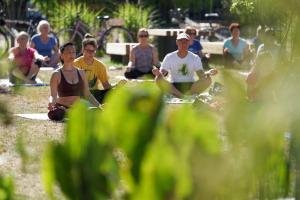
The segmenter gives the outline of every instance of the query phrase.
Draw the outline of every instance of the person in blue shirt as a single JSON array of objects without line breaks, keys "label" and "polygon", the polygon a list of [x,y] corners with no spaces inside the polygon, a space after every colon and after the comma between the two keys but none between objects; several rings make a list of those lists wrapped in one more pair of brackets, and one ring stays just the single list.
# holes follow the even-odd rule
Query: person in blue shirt
[{"label": "person in blue shirt", "polygon": [[231,33],[231,37],[225,40],[224,42],[223,49],[224,63],[225,67],[230,68],[244,68],[248,66],[249,66],[248,61],[250,53],[248,44],[245,39],[240,38],[240,25],[237,23],[232,23],[229,27],[229,29]]},{"label": "person in blue shirt", "polygon": [[209,54],[205,54],[202,52],[203,48],[199,40],[195,39],[195,38],[197,34],[197,30],[195,28],[191,27],[186,27],[185,29],[185,33],[189,35],[190,39],[190,43],[188,48],[188,52],[189,51],[197,55],[201,58],[202,65],[204,69],[205,70],[209,70],[210,68],[208,63],[209,59]]},{"label": "person in blue shirt", "polygon": [[32,48],[36,49],[38,53],[49,58],[49,61],[45,62],[42,63],[42,67],[51,67],[56,68],[59,61],[58,43],[55,37],[49,34],[50,32],[50,24],[45,20],[41,20],[37,26],[37,30],[38,34],[34,35],[31,39],[31,43],[30,44],[31,48]]}]

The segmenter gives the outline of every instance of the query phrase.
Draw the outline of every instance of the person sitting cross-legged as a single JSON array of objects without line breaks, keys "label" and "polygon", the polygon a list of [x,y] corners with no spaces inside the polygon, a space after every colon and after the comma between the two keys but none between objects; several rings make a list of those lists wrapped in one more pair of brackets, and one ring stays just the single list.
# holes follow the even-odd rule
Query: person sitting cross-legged
[{"label": "person sitting cross-legged", "polygon": [[133,48],[130,53],[130,60],[127,67],[125,72],[124,75],[127,79],[135,79],[146,75],[154,77],[153,76],[152,72],[153,66],[160,67],[160,63],[158,58],[158,54],[157,50],[153,45],[149,44],[149,34],[146,28],[140,28],[137,35],[139,44],[134,47]]},{"label": "person sitting cross-legged", "polygon": [[199,40],[195,39],[195,38],[197,34],[197,29],[193,27],[189,27],[189,26],[185,28],[185,33],[189,35],[190,39],[190,43],[188,49],[188,50],[197,55],[201,58],[202,65],[205,71],[210,69],[209,65],[208,61],[209,62],[210,55],[206,53],[202,52],[203,48]]},{"label": "person sitting cross-legged", "polygon": [[[181,98],[185,95],[196,95],[202,92],[210,86],[211,82],[210,76],[217,74],[217,69],[212,69],[206,72],[203,71],[202,65],[200,57],[188,51],[189,42],[190,38],[186,33],[182,33],[177,36],[176,43],[178,50],[173,52],[166,55],[162,63],[160,70],[156,68],[152,70],[155,76],[155,80],[158,86],[165,92],[169,92],[176,97]],[[171,82],[163,77],[168,73],[170,74]],[[199,80],[195,81],[194,76],[196,72]]]},{"label": "person sitting cross-legged", "polygon": [[97,47],[97,42],[95,38],[91,35],[90,34],[86,34],[84,39],[82,42],[82,50],[83,56],[82,56],[78,58],[74,61],[74,66],[84,70],[89,84],[89,87],[90,91],[94,96],[100,103],[103,103],[105,97],[107,93],[112,87],[108,80],[108,75],[107,73],[105,64],[99,60],[95,58],[95,55]]},{"label": "person sitting cross-legged", "polygon": [[9,56],[8,58],[10,62],[11,62],[13,66],[10,70],[9,75],[9,80],[11,83],[26,84],[32,84],[36,83],[35,79],[39,71],[41,61],[46,61],[50,58],[40,55],[36,50],[28,47],[29,35],[25,32],[21,31],[23,32],[18,33],[17,38],[16,36],[17,45],[9,50]]},{"label": "person sitting cross-legged", "polygon": [[34,35],[31,39],[30,44],[31,48],[33,48],[37,50],[41,55],[46,56],[49,58],[46,62],[42,62],[42,67],[49,67],[58,68],[59,56],[58,42],[54,35],[53,36],[50,32],[50,26],[49,22],[45,20],[41,20],[38,25],[37,27],[37,31],[38,33]]},{"label": "person sitting cross-legged", "polygon": [[76,55],[76,49],[74,44],[69,42],[61,46],[60,51],[61,53],[62,67],[53,72],[50,81],[50,85],[51,95],[49,99],[48,110],[49,110],[48,115],[49,119],[56,121],[60,121],[63,120],[68,109],[77,101],[83,96],[87,100],[91,103],[90,104],[96,107],[102,108],[101,105],[94,97],[90,92],[88,86],[88,82],[85,76],[84,71],[79,69],[75,68],[73,63]]},{"label": "person sitting cross-legged", "polygon": [[249,100],[254,101],[261,101],[266,99],[268,100],[273,99],[276,95],[276,90],[272,87],[274,87],[274,80],[278,82],[278,78],[284,77],[280,72],[279,68],[284,62],[286,57],[284,52],[280,51],[280,46],[276,43],[274,30],[270,28],[266,28],[261,35],[261,40],[263,43],[259,46],[256,57],[254,61],[254,64],[249,73],[246,79],[248,96]]},{"label": "person sitting cross-legged", "polygon": [[251,58],[250,53],[249,46],[246,40],[240,38],[240,25],[237,23],[232,23],[229,27],[230,32],[232,37],[229,38],[224,41],[223,50],[224,64],[225,68],[230,68],[245,69],[249,67],[250,60],[249,59]]}]

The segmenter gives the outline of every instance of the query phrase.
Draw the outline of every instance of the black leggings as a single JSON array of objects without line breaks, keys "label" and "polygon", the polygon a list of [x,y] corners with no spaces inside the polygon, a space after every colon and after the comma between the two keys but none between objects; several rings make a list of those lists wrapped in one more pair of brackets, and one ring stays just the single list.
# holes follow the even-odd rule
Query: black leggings
[{"label": "black leggings", "polygon": [[65,117],[67,111],[69,107],[62,105],[58,103],[57,102],[54,106],[53,110],[49,111],[48,114],[49,119],[55,121],[62,121]]}]

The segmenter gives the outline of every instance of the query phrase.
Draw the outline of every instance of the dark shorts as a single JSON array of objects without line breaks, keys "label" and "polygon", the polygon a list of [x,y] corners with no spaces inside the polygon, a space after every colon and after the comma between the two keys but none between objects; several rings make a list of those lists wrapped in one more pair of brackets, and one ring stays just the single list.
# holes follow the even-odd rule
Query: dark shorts
[{"label": "dark shorts", "polygon": [[174,87],[180,91],[180,92],[185,94],[186,93],[189,91],[190,91],[191,88],[194,83],[195,82],[176,82],[178,83],[174,82],[176,83],[172,83]]},{"label": "dark shorts", "polygon": [[62,105],[58,103],[56,103],[53,110],[49,111],[48,114],[49,119],[55,121],[62,121],[65,117],[67,111],[69,107]]},{"label": "dark shorts", "polygon": [[111,89],[106,89],[108,90],[90,90],[91,93],[96,99],[99,103],[103,104],[104,101],[106,96],[109,92]]},{"label": "dark shorts", "polygon": [[153,76],[152,71],[151,69],[149,72],[142,72],[136,69],[131,69],[129,72],[125,72],[124,75],[127,79],[136,79],[143,76],[148,76],[152,78],[154,78],[154,74]]}]

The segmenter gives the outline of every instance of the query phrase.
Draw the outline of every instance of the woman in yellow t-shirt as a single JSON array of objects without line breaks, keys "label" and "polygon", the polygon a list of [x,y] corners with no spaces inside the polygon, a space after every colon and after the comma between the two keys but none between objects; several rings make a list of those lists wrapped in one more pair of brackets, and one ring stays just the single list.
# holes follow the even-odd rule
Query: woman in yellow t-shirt
[{"label": "woman in yellow t-shirt", "polygon": [[108,75],[107,73],[105,64],[103,63],[99,60],[95,58],[95,55],[97,47],[97,43],[96,39],[91,36],[90,34],[86,34],[84,39],[82,42],[82,50],[83,56],[82,56],[78,58],[74,61],[74,66],[84,70],[87,78],[90,90],[90,91],[100,103],[103,103],[104,98],[107,93],[111,88],[112,87],[108,80]]}]

